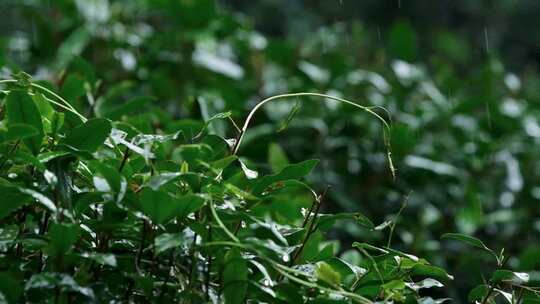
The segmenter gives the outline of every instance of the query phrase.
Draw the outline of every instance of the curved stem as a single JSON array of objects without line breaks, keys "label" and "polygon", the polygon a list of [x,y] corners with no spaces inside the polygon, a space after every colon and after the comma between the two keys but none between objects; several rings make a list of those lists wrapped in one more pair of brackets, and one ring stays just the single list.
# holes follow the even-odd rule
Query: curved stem
[{"label": "curved stem", "polygon": [[224,231],[230,239],[237,243],[240,243],[239,239],[226,227],[217,214],[216,209],[215,211],[214,205],[212,199],[211,201],[210,199],[208,204],[210,208],[212,215],[215,219],[218,224]]},{"label": "curved stem", "polygon": [[[69,102],[53,91],[45,87],[38,84],[31,82],[33,83],[30,83],[31,86],[40,90],[43,92],[47,93],[62,102],[60,103],[46,97],[45,98],[47,101],[61,108],[74,114],[80,118],[83,122],[87,122],[87,118],[85,117],[76,110]],[[5,83],[15,83],[18,81],[15,79],[2,79],[1,81],[0,79],[0,84]]]},{"label": "curved stem", "polygon": [[238,139],[233,148],[233,155],[237,154],[243,138],[255,113],[264,105],[269,102],[278,99],[283,99],[293,97],[310,96],[326,98],[345,103],[367,112],[375,117],[382,122],[383,126],[384,126],[383,135],[384,142],[387,150],[387,157],[392,175],[395,179],[395,169],[391,158],[390,141],[390,126],[387,121],[373,110],[375,108],[382,108],[379,106],[372,106],[374,107],[363,106],[346,99],[341,98],[319,93],[303,92],[295,93],[283,94],[272,96],[261,101],[251,110],[246,119],[238,137]]},{"label": "curved stem", "polygon": [[35,83],[31,83],[31,87],[32,86],[41,90],[53,96],[59,100],[67,107],[71,110],[71,112],[78,116],[83,122],[87,121],[86,117],[85,117],[81,114],[67,101],[59,95],[57,94],[53,91],[45,87]]}]

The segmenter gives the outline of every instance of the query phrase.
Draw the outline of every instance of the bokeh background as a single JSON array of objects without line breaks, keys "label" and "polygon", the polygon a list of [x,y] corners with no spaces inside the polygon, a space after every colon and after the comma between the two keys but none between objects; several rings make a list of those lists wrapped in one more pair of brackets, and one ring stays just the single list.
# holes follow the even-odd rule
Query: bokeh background
[{"label": "bokeh background", "polygon": [[[452,1],[374,0],[291,1],[279,0],[122,0],[0,0],[0,76],[5,77],[18,70],[28,71],[34,78],[48,80],[83,113],[108,113],[122,103],[142,117],[154,115],[153,119],[199,119],[230,110],[238,123],[261,98],[286,92],[319,92],[347,98],[361,104],[385,107],[392,121],[392,156],[398,175],[393,179],[388,168],[381,125],[370,116],[329,100],[284,101],[266,105],[247,134],[240,154],[250,158],[252,168],[267,172],[277,155],[295,162],[311,158],[321,159],[321,164],[308,180],[319,190],[331,185],[325,204],[326,212],[360,211],[379,224],[393,217],[406,200],[408,204],[398,219],[392,246],[426,258],[457,277],[441,295],[466,300],[466,293],[495,268],[491,256],[454,242],[440,241],[442,233],[461,232],[481,238],[489,247],[511,254],[509,265],[517,270],[540,270],[540,103],[540,19],[540,2],[533,0]],[[364,231],[352,222],[338,223],[331,234],[345,251],[353,241],[366,241],[385,246],[389,233]],[[222,123],[212,131],[226,137],[235,136],[231,124]],[[95,102],[90,106],[85,93],[89,86],[97,91]],[[138,96],[153,96],[151,103],[132,100]]]}]

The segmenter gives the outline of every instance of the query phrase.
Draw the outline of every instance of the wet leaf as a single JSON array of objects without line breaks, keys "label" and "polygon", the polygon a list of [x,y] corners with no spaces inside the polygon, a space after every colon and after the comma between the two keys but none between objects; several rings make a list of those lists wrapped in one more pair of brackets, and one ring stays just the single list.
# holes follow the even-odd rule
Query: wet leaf
[{"label": "wet leaf", "polygon": [[36,130],[37,135],[26,137],[23,141],[34,155],[38,155],[42,142],[44,133],[43,132],[43,126],[40,113],[35,103],[26,91],[16,90],[12,90],[6,98],[6,113],[8,121],[8,126],[9,128],[13,127],[21,132],[19,124],[24,124],[32,127]]},{"label": "wet leaf", "polygon": [[68,133],[62,143],[77,151],[95,152],[105,141],[111,132],[111,126],[110,122],[104,119],[97,118],[86,121],[87,122],[76,127]]}]

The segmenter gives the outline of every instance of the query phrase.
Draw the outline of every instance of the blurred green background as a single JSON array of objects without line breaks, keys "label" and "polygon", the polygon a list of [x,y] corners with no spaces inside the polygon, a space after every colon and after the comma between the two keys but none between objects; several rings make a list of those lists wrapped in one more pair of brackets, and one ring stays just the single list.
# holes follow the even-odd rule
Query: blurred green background
[{"label": "blurred green background", "polygon": [[[508,264],[517,270],[540,270],[540,162],[540,79],[537,72],[540,59],[540,2],[532,0],[452,1],[369,0],[296,1],[194,0],[48,0],[0,0],[0,76],[7,79],[12,71],[22,70],[55,84],[59,92],[87,115],[109,114],[122,103],[143,118],[150,116],[159,125],[159,119],[200,119],[229,109],[239,124],[258,100],[275,94],[304,91],[325,93],[353,100],[361,104],[386,107],[392,121],[392,153],[398,176],[394,180],[388,169],[380,124],[365,114],[331,101],[310,100],[301,104],[295,99],[267,105],[247,134],[240,154],[250,158],[255,169],[268,172],[280,148],[291,162],[318,157],[322,162],[309,179],[319,191],[330,185],[325,211],[361,211],[377,223],[393,217],[405,200],[409,203],[398,220],[393,246],[429,259],[457,277],[441,295],[466,300],[467,292],[495,267],[489,256],[458,243],[439,241],[444,232],[460,232],[478,236],[490,247],[512,254]],[[346,248],[355,240],[386,245],[387,234],[364,231],[347,222],[337,225],[331,234]],[[234,128],[224,123],[212,131],[233,138]],[[133,102],[137,96],[152,96],[153,103]],[[291,111],[296,115],[287,125]],[[91,100],[85,92],[94,91]]]}]

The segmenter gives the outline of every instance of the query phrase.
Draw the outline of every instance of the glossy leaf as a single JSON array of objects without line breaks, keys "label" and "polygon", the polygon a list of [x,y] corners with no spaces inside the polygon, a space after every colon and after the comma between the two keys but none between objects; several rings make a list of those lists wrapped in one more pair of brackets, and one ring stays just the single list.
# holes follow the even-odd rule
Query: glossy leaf
[{"label": "glossy leaf", "polygon": [[68,252],[79,238],[80,229],[77,225],[73,224],[52,224],[48,235],[50,239],[49,250],[50,254],[54,256],[62,255]]},{"label": "glossy leaf", "polygon": [[273,175],[265,176],[261,178],[254,184],[252,192],[255,194],[259,194],[263,191],[269,186],[277,182],[292,179],[298,179],[310,173],[317,164],[319,160],[308,160],[297,164],[293,164],[286,167],[278,173]]},{"label": "glossy leaf", "polygon": [[5,186],[1,185],[0,188],[0,193],[2,193],[2,199],[0,205],[0,219],[1,219],[9,215],[14,211],[18,209],[31,201],[31,199],[26,195],[20,192],[16,187]]},{"label": "glossy leaf", "polygon": [[225,265],[223,271],[223,284],[224,288],[223,293],[224,293],[225,303],[230,304],[238,304],[243,303],[246,295],[248,284],[248,269],[246,261],[241,256],[239,252],[235,249],[231,249],[227,254],[225,258]]},{"label": "glossy leaf", "polygon": [[156,191],[146,187],[141,193],[140,198],[140,202],[141,208],[145,214],[149,216],[156,224],[162,224],[176,217],[181,220],[191,213],[197,210],[203,206],[205,201],[202,197],[194,195],[187,195],[179,197],[174,197],[162,191]]},{"label": "glossy leaf", "polygon": [[37,134],[26,138],[23,141],[34,155],[38,155],[43,139],[43,126],[40,113],[36,105],[27,92],[19,90],[12,90],[6,99],[6,109],[9,126],[10,127],[20,128],[16,125],[23,124],[31,126],[36,130]]},{"label": "glossy leaf", "polygon": [[464,234],[454,233],[446,233],[440,238],[445,239],[450,239],[457,240],[472,246],[482,249],[491,253],[494,254],[494,252],[489,248],[480,240],[476,238]]},{"label": "glossy leaf", "polygon": [[78,126],[69,132],[63,142],[67,146],[77,151],[95,152],[105,141],[111,132],[111,126],[110,122],[104,119],[97,118],[89,120],[85,123]]}]

